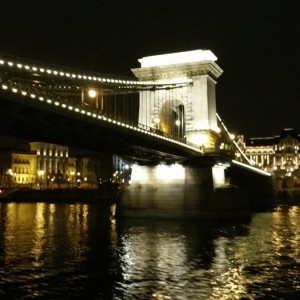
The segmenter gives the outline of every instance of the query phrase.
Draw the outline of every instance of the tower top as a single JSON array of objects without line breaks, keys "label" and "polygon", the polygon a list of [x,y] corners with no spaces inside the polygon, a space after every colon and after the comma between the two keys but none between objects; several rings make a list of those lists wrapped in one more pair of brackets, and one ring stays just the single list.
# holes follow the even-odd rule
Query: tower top
[{"label": "tower top", "polygon": [[158,55],[152,56],[144,57],[138,60],[141,64],[142,68],[162,66],[188,63],[208,61],[216,61],[217,57],[209,50],[194,50],[192,51],[179,52],[175,53]]}]

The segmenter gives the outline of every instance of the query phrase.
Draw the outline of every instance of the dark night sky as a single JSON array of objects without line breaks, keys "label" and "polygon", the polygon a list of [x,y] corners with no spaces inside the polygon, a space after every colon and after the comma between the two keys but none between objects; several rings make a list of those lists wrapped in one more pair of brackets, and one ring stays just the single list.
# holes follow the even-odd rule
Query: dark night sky
[{"label": "dark night sky", "polygon": [[145,56],[200,49],[210,49],[218,58],[217,62],[224,71],[217,84],[217,110],[230,131],[249,136],[262,136],[279,134],[284,127],[293,127],[300,131],[299,59],[300,15],[300,1],[270,0],[240,0],[236,1],[226,0],[151,0],[90,1],[40,0],[10,0],[1,5],[0,14],[0,52],[59,65],[97,72],[124,75],[131,75],[131,68],[139,67],[138,59]]}]

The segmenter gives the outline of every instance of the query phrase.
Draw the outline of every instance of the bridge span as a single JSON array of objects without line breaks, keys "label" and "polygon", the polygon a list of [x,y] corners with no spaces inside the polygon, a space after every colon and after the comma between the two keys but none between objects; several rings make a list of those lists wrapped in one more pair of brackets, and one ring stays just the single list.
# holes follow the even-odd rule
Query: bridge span
[{"label": "bridge span", "polygon": [[[105,153],[111,153],[129,158],[132,162],[132,183],[126,189],[119,206],[120,211],[125,215],[147,215],[187,217],[198,217],[207,213],[214,214],[226,211],[230,213],[249,208],[249,195],[251,207],[265,208],[270,206],[270,197],[272,193],[272,182],[270,174],[254,168],[231,138],[229,132],[216,111],[216,95],[215,90],[216,80],[223,72],[216,62],[216,58],[211,51],[196,50],[182,53],[155,56],[141,59],[141,69],[132,69],[137,78],[121,78],[99,74],[75,71],[5,55],[0,55],[0,104],[0,134],[65,145]],[[235,161],[237,151],[239,161]]]}]

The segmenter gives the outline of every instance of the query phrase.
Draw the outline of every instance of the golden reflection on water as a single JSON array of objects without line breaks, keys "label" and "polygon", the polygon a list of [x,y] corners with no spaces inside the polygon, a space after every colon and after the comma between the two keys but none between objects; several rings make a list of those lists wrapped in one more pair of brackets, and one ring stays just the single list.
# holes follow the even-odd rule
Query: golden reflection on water
[{"label": "golden reflection on water", "polygon": [[63,210],[57,210],[55,204],[35,203],[36,204],[26,203],[7,203],[5,212],[1,216],[5,219],[4,240],[4,249],[2,249],[5,259],[8,265],[13,262],[17,262],[24,265],[30,263],[33,268],[47,267],[46,260],[52,260],[55,250],[60,251],[67,251],[73,253],[74,260],[81,260],[84,252],[87,251],[87,238],[88,224],[89,206],[80,204],[70,205],[65,205]]},{"label": "golden reflection on water", "polygon": [[[158,283],[157,286],[157,290],[151,295],[156,299],[172,299],[170,295],[176,293],[176,289],[180,290],[182,284],[185,284],[185,281],[178,281],[178,279],[185,275],[188,271],[187,266],[186,248],[185,246],[184,237],[171,237],[167,235],[157,233],[155,234],[148,233],[141,228],[138,232],[134,232],[123,237],[122,242],[122,250],[121,261],[122,271],[125,281],[129,283],[126,286],[128,294],[136,294],[139,289],[142,291],[148,287],[149,278],[155,277]],[[177,285],[171,287],[169,284],[170,281],[175,281]],[[139,282],[139,287],[132,283],[138,278]],[[172,287],[172,291],[168,290]]]},{"label": "golden reflection on water", "polygon": [[[291,290],[300,291],[299,276],[300,250],[300,207],[283,207],[272,213],[257,213],[249,224],[241,226],[232,225],[216,228],[206,228],[204,223],[196,227],[174,223],[159,223],[143,222],[138,225],[134,222],[121,224],[114,220],[105,229],[99,225],[98,213],[88,204],[71,204],[65,205],[38,203],[34,204],[18,203],[9,203],[1,206],[3,241],[2,253],[5,267],[0,268],[2,276],[27,284],[28,279],[55,276],[61,272],[71,274],[80,279],[88,277],[90,271],[95,271],[92,278],[101,280],[98,271],[116,275],[117,281],[112,283],[126,295],[134,295],[134,299],[208,299],[213,300],[256,299],[276,289],[283,290],[286,286]],[[94,267],[95,261],[103,264]],[[81,264],[85,267],[82,274],[80,268]],[[98,241],[103,243],[98,247]],[[107,247],[102,253],[103,247]]]},{"label": "golden reflection on water", "polygon": [[36,267],[39,267],[42,263],[40,258],[43,252],[45,241],[45,214],[44,216],[45,210],[45,206],[47,206],[43,203],[36,203],[35,221],[33,229],[33,242],[32,249],[31,251],[35,259],[35,261],[33,262]]}]

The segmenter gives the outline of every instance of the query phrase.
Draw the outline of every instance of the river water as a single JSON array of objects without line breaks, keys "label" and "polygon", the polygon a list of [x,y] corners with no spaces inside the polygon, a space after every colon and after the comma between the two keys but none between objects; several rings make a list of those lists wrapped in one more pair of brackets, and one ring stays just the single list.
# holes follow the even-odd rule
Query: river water
[{"label": "river water", "polygon": [[121,219],[114,222],[104,219],[99,207],[87,204],[6,203],[0,203],[0,299],[7,299],[140,299],[182,299],[300,299],[300,207],[284,207],[272,212],[254,214],[250,223],[224,223],[166,220]]}]

